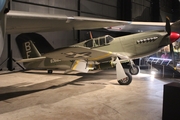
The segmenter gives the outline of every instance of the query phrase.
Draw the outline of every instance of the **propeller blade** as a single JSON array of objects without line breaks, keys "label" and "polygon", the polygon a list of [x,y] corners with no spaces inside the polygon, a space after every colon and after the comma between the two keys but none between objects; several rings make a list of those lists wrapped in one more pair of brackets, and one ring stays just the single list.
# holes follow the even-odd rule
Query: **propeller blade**
[{"label": "propeller blade", "polygon": [[170,20],[167,16],[166,19],[166,26],[165,27],[168,34],[169,36],[171,33],[171,29]]}]

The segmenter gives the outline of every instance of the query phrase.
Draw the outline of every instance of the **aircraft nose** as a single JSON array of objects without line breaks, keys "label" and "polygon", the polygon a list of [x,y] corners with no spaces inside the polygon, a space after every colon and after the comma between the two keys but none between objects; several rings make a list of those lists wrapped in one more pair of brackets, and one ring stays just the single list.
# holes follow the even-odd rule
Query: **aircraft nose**
[{"label": "aircraft nose", "polygon": [[180,34],[175,32],[171,32],[170,37],[170,39],[171,43],[172,43],[179,39],[180,38]]}]

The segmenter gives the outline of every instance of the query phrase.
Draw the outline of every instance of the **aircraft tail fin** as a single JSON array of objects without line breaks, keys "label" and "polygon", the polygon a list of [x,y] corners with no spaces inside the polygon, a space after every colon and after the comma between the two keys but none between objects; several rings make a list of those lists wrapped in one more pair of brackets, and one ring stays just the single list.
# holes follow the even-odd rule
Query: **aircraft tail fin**
[{"label": "aircraft tail fin", "polygon": [[22,57],[24,59],[32,58],[41,57],[41,55],[36,47],[33,42],[24,36],[25,37],[20,36],[19,38],[19,35],[16,39],[17,44]]},{"label": "aircraft tail fin", "polygon": [[0,56],[1,56],[4,46],[4,39],[5,35],[6,23],[6,15],[5,15],[8,11],[6,8],[6,7],[8,0],[0,0]]},{"label": "aircraft tail fin", "polygon": [[40,57],[42,53],[43,54],[51,51],[55,49],[49,44],[49,43],[42,35],[35,33],[23,33],[19,35],[16,38],[16,42],[23,58],[24,59],[38,57]]}]

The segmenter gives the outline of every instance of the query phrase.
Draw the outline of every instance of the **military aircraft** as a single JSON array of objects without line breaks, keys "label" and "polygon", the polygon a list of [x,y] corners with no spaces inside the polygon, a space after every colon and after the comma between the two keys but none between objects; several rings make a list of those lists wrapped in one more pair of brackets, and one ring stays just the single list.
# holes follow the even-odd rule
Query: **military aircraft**
[{"label": "military aircraft", "polygon": [[[63,61],[59,59],[48,58],[46,57],[42,57],[41,54],[45,52],[54,50],[54,49],[49,43],[42,35],[35,33],[23,33],[25,34],[21,34],[16,37],[17,46],[18,46],[20,52],[23,59],[21,60],[16,61],[19,62],[23,62],[26,69],[47,69],[48,71],[48,73],[52,73],[54,69],[57,69],[68,70],[64,72],[66,73],[71,71],[69,70],[73,70],[72,67],[72,66],[74,62],[73,60]],[[77,71],[84,72],[88,72],[88,70],[107,69],[107,68],[116,67],[111,64],[111,66],[109,62],[101,63],[102,64],[97,63],[95,64],[90,61],[87,65],[87,69],[80,69]],[[138,68],[136,71],[132,71],[131,69],[130,73],[135,74],[137,74],[139,70],[140,69],[136,66],[133,66]],[[108,37],[110,36],[106,36],[104,37]],[[40,49],[41,53],[39,52]],[[93,39],[92,36],[91,39]],[[42,45],[43,43],[43,47]],[[134,73],[135,72],[137,73]]]},{"label": "military aircraft", "polygon": [[[151,31],[132,35],[116,38],[112,38],[111,36],[107,36],[96,38],[91,39],[65,48],[61,48],[42,55],[38,54],[42,57],[31,58],[31,60],[35,59],[50,58],[57,59],[63,61],[74,61],[71,69],[81,71],[88,72],[88,66],[91,62],[95,67],[98,63],[101,67],[101,65],[109,63],[113,66],[116,66],[117,77],[119,84],[128,84],[132,81],[132,77],[127,73],[125,73],[122,67],[121,62],[128,60],[130,61],[132,68],[134,68],[131,59],[144,56],[152,53],[157,51],[162,47],[170,43],[175,41],[179,38],[179,34],[175,33],[176,31],[171,32],[170,22],[167,19],[166,25],[166,29],[167,33],[163,31]],[[8,0],[0,0],[0,21],[1,26],[0,35],[0,54],[1,56],[4,45],[4,39],[5,33],[11,34],[12,33],[21,33],[50,31],[69,30],[79,30],[99,28],[111,26],[122,25],[128,25],[133,22],[126,21],[112,20],[95,18],[81,17],[70,17],[57,15],[53,15],[33,13],[27,12],[8,10],[6,7]],[[26,43],[26,54],[28,59],[31,52],[31,47],[34,48],[28,43]]]},{"label": "military aircraft", "polygon": [[108,35],[101,37],[89,39],[71,46],[57,49],[42,55],[39,53],[37,49],[31,41],[25,41],[23,44],[21,41],[23,48],[21,48],[25,51],[23,54],[28,59],[23,59],[22,62],[27,62],[30,67],[33,63],[37,67],[37,62],[35,63],[33,62],[37,61],[41,61],[40,64],[47,65],[51,63],[61,63],[62,66],[64,61],[68,61],[68,65],[71,70],[76,70],[82,72],[88,72],[90,67],[95,69],[106,66],[111,67],[116,67],[116,71],[118,83],[122,85],[126,85],[130,84],[132,80],[132,76],[127,72],[125,71],[120,63],[129,61],[131,63],[130,72],[132,74],[137,74],[139,69],[133,64],[132,59],[146,56],[156,52],[163,47],[176,41],[180,38],[180,34],[176,32],[171,32],[171,27],[170,22],[168,18],[166,18],[166,31],[162,30],[144,32],[130,35],[114,38]]}]

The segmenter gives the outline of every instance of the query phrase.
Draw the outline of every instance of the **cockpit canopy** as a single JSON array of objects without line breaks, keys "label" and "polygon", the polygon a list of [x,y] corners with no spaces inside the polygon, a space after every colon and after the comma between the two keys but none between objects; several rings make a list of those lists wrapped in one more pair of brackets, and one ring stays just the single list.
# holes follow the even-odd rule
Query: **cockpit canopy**
[{"label": "cockpit canopy", "polygon": [[84,46],[87,47],[92,47],[90,48],[95,47],[104,46],[111,42],[113,39],[113,37],[109,35],[107,35],[105,36],[91,39],[84,43]]}]

